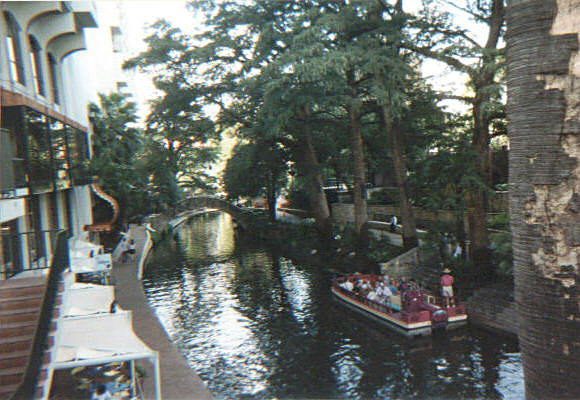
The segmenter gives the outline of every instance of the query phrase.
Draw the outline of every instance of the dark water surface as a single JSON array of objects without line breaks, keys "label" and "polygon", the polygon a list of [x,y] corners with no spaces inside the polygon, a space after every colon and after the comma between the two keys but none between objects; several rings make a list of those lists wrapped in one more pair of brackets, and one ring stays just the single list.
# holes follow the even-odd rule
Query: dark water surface
[{"label": "dark water surface", "polygon": [[524,397],[521,359],[517,344],[507,338],[470,327],[432,338],[411,339],[401,336],[346,309],[331,298],[330,285],[332,274],[326,268],[297,265],[258,244],[236,244],[230,217],[224,214],[207,214],[192,220],[180,230],[177,240],[170,239],[156,248],[147,270],[144,285],[149,300],[173,341],[177,344],[192,368],[206,383],[217,399],[329,398],[346,399],[520,399]]}]

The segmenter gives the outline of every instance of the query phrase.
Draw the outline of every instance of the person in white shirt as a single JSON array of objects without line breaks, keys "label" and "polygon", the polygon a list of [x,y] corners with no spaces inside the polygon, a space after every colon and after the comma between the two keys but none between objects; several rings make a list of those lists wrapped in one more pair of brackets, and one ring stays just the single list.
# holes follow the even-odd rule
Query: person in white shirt
[{"label": "person in white shirt", "polygon": [[349,280],[345,281],[342,286],[345,290],[352,291],[353,291],[353,283]]}]

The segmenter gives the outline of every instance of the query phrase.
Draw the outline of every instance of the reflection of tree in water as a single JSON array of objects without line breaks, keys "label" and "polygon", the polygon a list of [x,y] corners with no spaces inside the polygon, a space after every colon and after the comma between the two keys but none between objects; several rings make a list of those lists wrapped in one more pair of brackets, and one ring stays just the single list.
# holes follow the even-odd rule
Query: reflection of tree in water
[{"label": "reflection of tree in water", "polygon": [[187,256],[192,264],[225,261],[231,257],[235,249],[234,234],[234,230],[231,222],[231,218],[228,214],[211,212],[213,213],[199,215],[189,220],[185,229],[179,229],[177,234],[186,251]]}]

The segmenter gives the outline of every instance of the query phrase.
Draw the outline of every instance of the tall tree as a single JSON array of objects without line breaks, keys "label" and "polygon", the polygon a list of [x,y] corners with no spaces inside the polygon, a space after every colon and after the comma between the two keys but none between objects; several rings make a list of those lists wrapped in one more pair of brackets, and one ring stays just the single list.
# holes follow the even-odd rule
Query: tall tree
[{"label": "tall tree", "polygon": [[[419,245],[413,208],[411,204],[409,187],[407,179],[408,172],[401,123],[401,116],[408,100],[407,91],[413,74],[410,55],[402,50],[402,43],[406,38],[406,29],[408,24],[409,16],[403,12],[403,0],[398,0],[393,7],[381,11],[387,11],[390,18],[382,23],[383,30],[378,32],[378,39],[382,39],[382,45],[378,46],[379,56],[383,61],[376,67],[375,78],[376,87],[380,90],[378,98],[381,111],[381,120],[390,143],[393,170],[397,185],[399,197],[399,207],[402,225],[403,246],[407,251]],[[377,13],[371,13],[371,19],[375,19]]]},{"label": "tall tree", "polygon": [[580,114],[580,62],[579,58],[580,4],[577,0],[509,0],[507,45],[508,75],[508,126],[511,146],[510,153],[510,212],[515,274],[516,301],[521,319],[519,338],[523,360],[526,394],[527,399],[544,399],[549,398],[580,399],[580,272],[579,268],[580,252],[580,191]]},{"label": "tall tree", "polygon": [[466,193],[467,215],[471,245],[471,256],[482,277],[492,272],[487,225],[487,192],[489,185],[489,159],[490,127],[495,118],[504,117],[501,96],[500,73],[502,69],[502,49],[499,48],[504,26],[504,0],[466,0],[462,3],[443,0],[433,0],[428,3],[453,7],[467,14],[477,23],[487,27],[487,35],[482,44],[465,29],[460,28],[449,22],[448,15],[439,13],[433,10],[426,11],[422,19],[417,25],[420,29],[415,41],[407,43],[407,47],[423,55],[443,62],[457,71],[467,74],[473,95],[459,96],[452,94],[447,97],[465,101],[471,106],[472,126],[472,145],[477,156],[474,161],[479,175],[478,179],[472,181],[469,189]]},{"label": "tall tree", "polygon": [[153,25],[155,32],[145,40],[148,45],[147,50],[126,62],[123,66],[128,69],[135,68],[154,75],[154,85],[162,94],[151,102],[151,110],[146,122],[149,142],[149,154],[164,167],[159,171],[159,165],[154,165],[158,171],[150,177],[153,184],[164,182],[164,186],[155,191],[164,194],[165,200],[173,202],[178,199],[180,188],[208,190],[216,179],[207,173],[210,164],[217,159],[216,145],[219,138],[219,134],[204,108],[207,103],[204,99],[207,93],[200,93],[198,86],[197,65],[191,61],[190,39],[179,30],[171,26],[168,22],[161,20]]}]

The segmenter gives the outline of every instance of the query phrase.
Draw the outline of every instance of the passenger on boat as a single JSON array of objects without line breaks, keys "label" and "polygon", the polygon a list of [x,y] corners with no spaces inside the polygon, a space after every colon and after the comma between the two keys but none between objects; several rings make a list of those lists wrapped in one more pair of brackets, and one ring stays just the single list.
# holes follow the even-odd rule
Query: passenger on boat
[{"label": "passenger on boat", "polygon": [[412,290],[419,290],[420,288],[419,286],[413,278],[412,277],[409,281],[409,289]]},{"label": "passenger on boat", "polygon": [[361,294],[362,290],[362,281],[360,280],[356,280],[358,281],[354,282],[353,292],[357,294]]},{"label": "passenger on boat", "polygon": [[370,289],[367,295],[367,299],[371,300],[372,301],[378,301],[378,298],[377,293],[374,289]]},{"label": "passenger on boat", "polygon": [[353,283],[348,279],[342,284],[342,286],[344,289],[352,292],[354,287]]},{"label": "passenger on boat", "polygon": [[379,289],[380,289],[378,293],[379,296],[379,300],[386,305],[390,303],[390,299],[392,295],[392,293],[388,285],[386,285],[381,282],[381,285]]},{"label": "passenger on boat", "polygon": [[396,283],[394,279],[391,279],[389,283],[389,288],[392,294],[393,295],[397,295],[397,292]]},{"label": "passenger on boat", "polygon": [[406,281],[406,279],[405,277],[401,277],[398,288],[398,290],[402,292],[403,291],[407,290],[409,287]]},{"label": "passenger on boat", "polygon": [[450,275],[451,271],[446,267],[442,272],[442,276],[440,282],[442,289],[442,295],[446,302],[447,307],[449,307],[452,299],[454,295],[452,286],[454,282],[454,278]]}]

